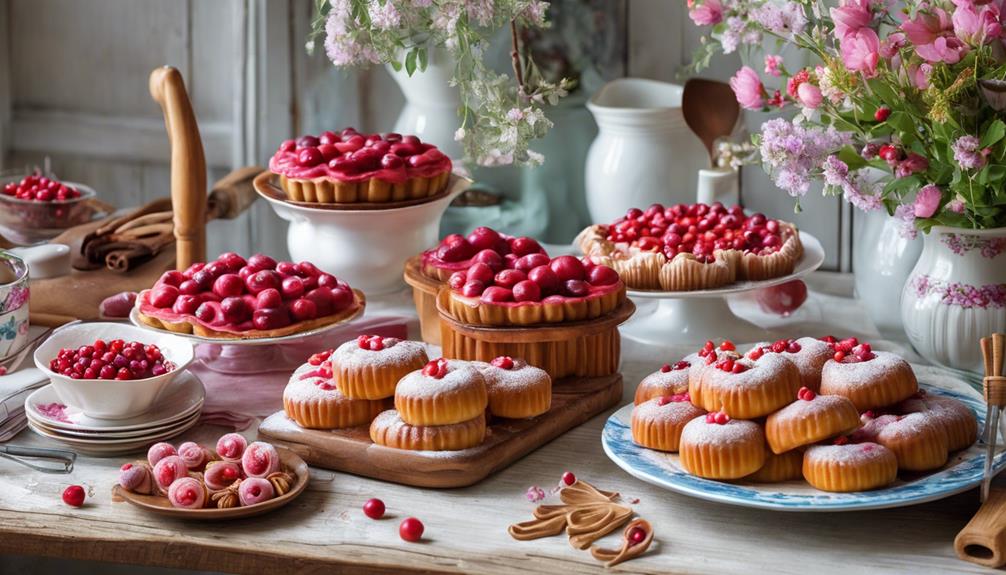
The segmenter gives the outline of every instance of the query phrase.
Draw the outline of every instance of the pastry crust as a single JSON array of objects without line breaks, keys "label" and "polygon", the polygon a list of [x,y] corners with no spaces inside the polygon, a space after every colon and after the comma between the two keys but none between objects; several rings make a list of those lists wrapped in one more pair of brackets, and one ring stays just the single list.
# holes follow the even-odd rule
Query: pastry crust
[{"label": "pastry crust", "polygon": [[827,361],[822,368],[820,393],[828,395],[841,395],[849,398],[860,412],[892,405],[908,398],[918,391],[918,384],[911,366],[902,358],[889,352],[875,351],[872,359],[853,363],[837,362],[833,359]]},{"label": "pastry crust", "polygon": [[681,435],[679,447],[681,466],[692,475],[709,479],[738,479],[755,473],[763,466],[766,458],[765,437],[760,426],[754,422],[733,419],[725,424],[708,423],[705,418],[700,416],[686,424]]},{"label": "pastry crust", "polygon": [[849,492],[870,490],[886,486],[896,480],[898,469],[898,462],[896,457],[890,450],[879,444],[868,442],[856,444],[810,446],[804,454],[803,461],[803,477],[814,487],[823,491],[836,492]]},{"label": "pastry crust", "polygon": [[453,290],[445,289],[447,296],[442,300],[448,313],[461,322],[472,325],[515,326],[531,325],[547,323],[561,323],[593,319],[609,313],[616,309],[626,298],[625,284],[619,281],[613,289],[606,285],[603,290],[582,297],[574,298],[559,296],[547,297],[539,302],[510,303],[500,304],[487,302],[475,297],[466,297]]},{"label": "pastry crust", "polygon": [[375,177],[357,181],[342,181],[324,176],[310,179],[292,178],[278,173],[280,185],[290,200],[311,203],[385,203],[435,197],[446,190],[451,172],[449,167],[443,172],[429,177],[415,176],[399,183],[388,182]]},{"label": "pastry crust", "polygon": [[424,375],[421,370],[413,371],[401,379],[396,389],[394,401],[395,408],[404,422],[414,426],[439,426],[459,423],[473,419],[484,412],[488,404],[488,397],[484,376],[473,366],[467,362],[455,360],[448,360],[448,373],[439,379]]},{"label": "pastry crust", "polygon": [[631,431],[634,443],[644,447],[660,451],[677,452],[679,448],[682,430],[691,420],[704,415],[705,411],[691,404],[685,395],[676,397],[670,396],[656,397],[638,405],[633,409],[631,419]]},{"label": "pastry crust", "polygon": [[504,369],[485,362],[474,362],[473,365],[484,375],[488,396],[488,411],[496,417],[519,419],[535,417],[547,412],[551,406],[552,379],[543,369],[532,366],[519,359],[514,359],[512,369]]},{"label": "pastry crust", "polygon": [[859,414],[851,401],[844,397],[839,396],[817,395],[812,400],[799,399],[767,417],[765,430],[768,444],[774,454],[781,454],[798,447],[816,443],[835,436],[850,433],[860,426]]},{"label": "pastry crust", "polygon": [[337,388],[332,380],[328,380],[324,386],[318,384],[319,377],[304,377],[318,368],[306,363],[295,371],[283,393],[284,410],[289,418],[305,429],[338,429],[368,424],[380,413],[390,407],[391,402],[387,400],[361,400],[348,398]]},{"label": "pastry crust", "polygon": [[337,387],[347,398],[375,400],[394,396],[398,381],[410,372],[420,369],[429,361],[425,348],[421,343],[391,338],[381,338],[384,349],[378,350],[362,349],[357,340],[351,340],[344,343],[332,353],[330,360]]},{"label": "pastry crust", "polygon": [[460,450],[478,446],[484,441],[486,433],[486,424],[484,412],[470,420],[454,424],[434,426],[411,425],[405,422],[397,410],[388,410],[377,416],[370,425],[370,438],[376,444],[393,448],[411,450],[446,451]]}]

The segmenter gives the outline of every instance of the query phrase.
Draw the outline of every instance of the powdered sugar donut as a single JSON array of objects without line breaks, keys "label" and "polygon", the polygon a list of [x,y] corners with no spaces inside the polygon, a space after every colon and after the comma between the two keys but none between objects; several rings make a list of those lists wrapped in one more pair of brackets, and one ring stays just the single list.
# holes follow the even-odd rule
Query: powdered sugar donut
[{"label": "powdered sugar donut", "polygon": [[273,445],[263,442],[253,442],[247,446],[241,460],[241,465],[245,475],[250,478],[259,477],[263,478],[274,472],[279,470],[281,465],[279,454]]},{"label": "powdered sugar donut", "polygon": [[766,353],[777,353],[789,360],[796,366],[800,374],[802,386],[816,392],[820,391],[821,375],[824,364],[834,356],[834,350],[827,342],[809,337],[803,337],[798,339],[778,340],[772,343],[758,344],[744,355],[749,359],[756,360]]},{"label": "powdered sugar donut", "polygon": [[147,458],[148,462],[151,467],[155,466],[163,458],[177,454],[175,447],[169,443],[163,442],[159,442],[150,446],[147,453]]},{"label": "powdered sugar donut", "polygon": [[153,468],[153,475],[157,487],[165,493],[172,483],[177,479],[188,476],[188,469],[181,457],[175,455],[171,455],[161,459]]},{"label": "powdered sugar donut", "polygon": [[752,474],[762,467],[766,458],[765,438],[761,427],[754,422],[732,419],[724,412],[716,412],[695,418],[686,424],[681,434],[679,449],[681,466],[692,475],[710,479],[738,479]]},{"label": "powdered sugar donut", "polygon": [[189,470],[196,471],[201,471],[212,458],[212,454],[205,448],[194,442],[184,442],[178,448],[177,452],[178,456],[182,458]]},{"label": "powdered sugar donut", "polygon": [[204,474],[204,482],[208,488],[215,491],[227,488],[242,477],[242,471],[240,466],[237,462],[221,461],[212,461],[206,467]]},{"label": "powdered sugar donut", "polygon": [[400,380],[395,393],[395,407],[403,421],[411,425],[424,426],[448,425],[472,420],[482,414],[488,405],[488,395],[483,375],[469,362],[441,358],[430,362],[421,370],[411,372]]},{"label": "powdered sugar donut", "polygon": [[124,464],[120,469],[119,480],[118,482],[120,486],[128,491],[139,494],[149,495],[155,493],[157,489],[153,478],[152,469],[147,462],[141,461]]},{"label": "powdered sugar donut", "polygon": [[803,477],[802,469],[804,453],[801,447],[781,454],[777,454],[767,451],[764,465],[756,472],[744,478],[744,480],[760,483],[775,483],[800,479]]},{"label": "powdered sugar donut", "polygon": [[[689,375],[692,365],[691,361],[684,359],[671,364],[664,364],[661,368],[645,377],[637,386],[634,398],[634,404],[639,405],[655,397],[680,395],[688,392],[689,384]],[[697,359],[697,354],[691,354]]]},{"label": "powdered sugar donut", "polygon": [[209,500],[209,495],[205,486],[197,478],[185,476],[177,479],[170,484],[167,493],[168,499],[173,507],[187,509],[200,509],[204,507]]},{"label": "powdered sugar donut", "polygon": [[775,454],[780,454],[801,446],[819,442],[825,439],[849,433],[861,426],[859,415],[851,400],[841,396],[818,395],[805,387],[799,390],[796,401],[767,417],[765,431],[768,445]]},{"label": "powdered sugar donut", "polygon": [[228,433],[219,438],[216,445],[216,451],[218,456],[225,461],[240,462],[243,454],[247,446],[247,441],[242,435],[235,433]]},{"label": "powdered sugar donut", "polygon": [[874,442],[884,446],[893,452],[896,457],[900,469],[908,471],[926,471],[941,468],[948,460],[948,441],[946,432],[930,412],[902,415],[885,414],[874,418],[869,412],[862,416],[864,426],[851,435],[850,439],[855,443]]},{"label": "powdered sugar donut", "polygon": [[830,395],[841,395],[849,398],[860,412],[892,405],[910,397],[918,390],[917,380],[911,366],[902,358],[892,353],[872,350],[868,343],[857,344],[849,349],[848,353],[841,351],[846,347],[839,341],[833,359],[827,361],[822,369],[820,393]]},{"label": "powdered sugar donut", "polygon": [[370,437],[375,444],[399,449],[431,451],[450,451],[466,449],[479,445],[484,441],[486,433],[486,424],[484,412],[469,420],[454,424],[427,426],[412,425],[404,421],[396,410],[389,410],[380,414],[372,423],[370,429]]},{"label": "powdered sugar donut", "polygon": [[768,354],[756,361],[743,358],[735,360],[731,358],[721,359],[704,369],[697,385],[689,385],[689,394],[694,404],[708,411],[723,410],[733,418],[750,419],[766,416],[790,403],[800,387],[800,375],[793,363],[777,354]]},{"label": "powdered sugar donut", "polygon": [[897,413],[925,413],[931,415],[937,423],[941,424],[947,433],[949,452],[957,451],[971,446],[977,439],[978,427],[975,415],[965,404],[953,398],[930,395],[920,389],[917,394],[902,402],[892,409]]},{"label": "powdered sugar donut", "polygon": [[697,417],[704,415],[705,411],[691,404],[687,393],[659,396],[634,406],[631,418],[631,429],[633,441],[639,445],[652,449],[671,452],[678,451],[682,430],[686,424]]},{"label": "powdered sugar donut", "polygon": [[247,506],[257,504],[271,499],[275,497],[275,491],[273,486],[267,479],[256,477],[249,477],[241,482],[238,488],[238,495],[242,506]]},{"label": "powdered sugar donut", "polygon": [[866,442],[862,443],[847,443],[832,445],[818,445],[809,447],[803,455],[803,476],[814,488],[831,492],[848,492],[869,490],[887,486],[896,479],[898,470],[898,460],[894,453],[885,447],[876,443]]},{"label": "powdered sugar donut", "polygon": [[341,392],[328,366],[314,366],[309,362],[298,368],[291,377],[283,393],[284,412],[301,427],[312,429],[334,429],[345,428],[368,424],[382,411],[390,407],[391,400],[375,400],[351,399]]},{"label": "powdered sugar donut", "polygon": [[701,378],[701,374],[706,367],[714,364],[718,361],[728,359],[738,360],[742,356],[737,352],[735,344],[729,340],[725,340],[717,347],[712,340],[707,340],[702,349],[683,358],[682,361],[690,363],[689,372],[689,386],[694,385],[699,385]]},{"label": "powdered sugar donut", "polygon": [[420,369],[429,361],[425,347],[422,343],[378,336],[361,335],[357,339],[343,343],[332,354],[330,358],[334,378],[340,391],[348,398],[375,400],[393,396],[398,381],[408,373]]},{"label": "powdered sugar donut", "polygon": [[548,411],[551,405],[552,380],[547,372],[524,361],[506,356],[494,358],[490,363],[473,362],[474,367],[479,370],[484,377],[488,396],[488,408],[491,414],[498,417],[519,419],[535,417]]}]

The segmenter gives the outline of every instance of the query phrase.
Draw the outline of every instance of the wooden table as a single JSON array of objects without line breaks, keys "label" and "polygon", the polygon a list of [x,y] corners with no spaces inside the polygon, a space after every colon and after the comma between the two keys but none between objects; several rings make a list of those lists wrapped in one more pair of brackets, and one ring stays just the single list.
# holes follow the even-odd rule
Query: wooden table
[{"label": "wooden table", "polygon": [[[505,531],[509,524],[528,519],[533,506],[523,496],[529,485],[551,488],[566,469],[600,487],[640,499],[635,510],[654,525],[656,542],[645,556],[610,570],[614,572],[663,573],[835,573],[888,572],[977,573],[984,569],[956,559],[951,541],[979,506],[974,491],[935,503],[882,511],[820,514],[761,511],[710,503],[665,491],[634,479],[617,468],[603,453],[598,436],[607,416],[603,414],[474,487],[441,491],[417,489],[321,470],[315,472],[307,492],[291,506],[262,518],[215,524],[186,523],[152,516],[109,498],[121,459],[81,458],[72,477],[37,474],[0,459],[0,552],[247,573],[381,573],[385,572],[543,574],[606,572],[585,552],[575,550],[559,537],[529,542],[514,542]],[[664,361],[651,351],[628,343],[625,348],[626,403],[638,379]],[[851,300],[815,293],[799,317],[806,324],[820,324],[819,314],[840,305],[847,325],[860,325]],[[62,489],[71,482],[94,486],[94,495],[82,509],[70,509],[59,500]],[[406,543],[397,536],[398,521],[407,516],[419,517],[427,527],[423,543]],[[382,498],[389,508],[389,518],[375,522],[365,517],[360,507],[368,497]],[[222,429],[203,427],[185,437],[209,443]],[[14,441],[30,445],[48,445],[28,431]]]}]

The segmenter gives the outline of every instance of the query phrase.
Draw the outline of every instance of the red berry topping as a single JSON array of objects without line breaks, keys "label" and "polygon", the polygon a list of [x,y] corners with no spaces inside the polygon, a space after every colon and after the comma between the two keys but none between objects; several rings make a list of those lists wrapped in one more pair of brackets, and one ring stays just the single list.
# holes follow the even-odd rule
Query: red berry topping
[{"label": "red berry topping", "polygon": [[758,359],[764,355],[764,349],[760,347],[756,347],[749,351],[747,355],[748,358],[754,361],[758,360]]},{"label": "red berry topping", "polygon": [[402,539],[409,542],[416,542],[421,539],[424,531],[424,526],[421,521],[413,517],[408,517],[402,521],[399,527],[399,534]]},{"label": "red berry topping", "polygon": [[501,356],[493,359],[490,363],[494,366],[502,369],[509,370],[514,368],[514,361],[511,357],[507,356]]},{"label": "red berry topping", "polygon": [[386,511],[385,504],[380,499],[372,498],[367,500],[363,506],[363,511],[366,516],[372,519],[379,519],[383,517]]},{"label": "red berry topping", "polygon": [[667,405],[667,404],[672,402],[672,401],[671,397],[667,396],[659,396],[656,401],[657,405],[662,406]]},{"label": "red berry topping", "polygon": [[801,387],[798,391],[797,396],[799,400],[809,401],[813,400],[816,396],[815,392],[810,389],[806,387]]},{"label": "red berry topping", "polygon": [[81,507],[84,503],[86,497],[86,493],[83,487],[79,485],[70,485],[63,491],[62,496],[64,503],[73,507]]},{"label": "red berry topping", "polygon": [[660,369],[661,372],[664,373],[670,372],[672,369],[671,365],[667,364],[664,364]]},{"label": "red berry topping", "polygon": [[562,474],[561,479],[562,483],[569,486],[573,485],[576,481],[576,476],[571,472],[567,471]]},{"label": "red berry topping", "polygon": [[729,340],[726,340],[720,344],[719,349],[725,351],[735,351],[736,347],[734,343]]},{"label": "red berry topping", "polygon": [[313,366],[318,366],[325,362],[330,357],[334,350],[330,349],[328,350],[316,353],[310,356],[308,360],[308,363]]},{"label": "red berry topping", "polygon": [[448,361],[444,358],[438,358],[427,363],[422,370],[422,373],[427,376],[436,379],[441,379],[448,373]]},{"label": "red berry topping", "polygon": [[836,351],[833,357],[833,359],[837,362],[842,362],[846,356],[845,352],[841,351]]},{"label": "red berry topping", "polygon": [[673,370],[680,370],[689,368],[692,365],[687,361],[682,360],[677,362],[672,366]]},{"label": "red berry topping", "polygon": [[839,436],[833,440],[833,444],[836,445],[845,445],[850,443],[849,438],[846,436]]}]

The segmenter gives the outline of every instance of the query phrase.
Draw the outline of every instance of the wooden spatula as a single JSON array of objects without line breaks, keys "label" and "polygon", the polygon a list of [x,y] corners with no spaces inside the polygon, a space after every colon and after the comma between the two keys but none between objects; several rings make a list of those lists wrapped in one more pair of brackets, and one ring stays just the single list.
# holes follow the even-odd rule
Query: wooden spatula
[{"label": "wooden spatula", "polygon": [[717,138],[728,136],[732,133],[740,115],[740,109],[733,91],[727,83],[699,78],[692,78],[685,83],[682,99],[682,106],[684,118],[688,126],[703,142],[712,159],[714,151],[713,147]]}]

